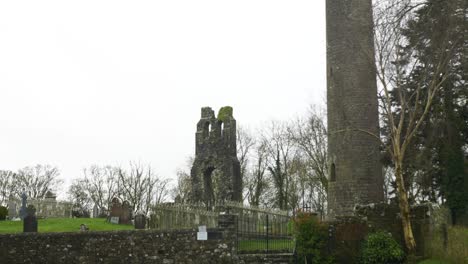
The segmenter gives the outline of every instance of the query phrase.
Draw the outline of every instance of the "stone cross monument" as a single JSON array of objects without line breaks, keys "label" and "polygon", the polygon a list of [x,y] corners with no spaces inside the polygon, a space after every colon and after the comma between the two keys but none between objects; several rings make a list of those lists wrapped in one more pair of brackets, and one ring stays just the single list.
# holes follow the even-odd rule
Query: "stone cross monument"
[{"label": "stone cross monument", "polygon": [[383,201],[383,180],[380,160],[379,139],[371,135],[379,136],[378,104],[377,99],[376,72],[374,54],[372,7],[372,0],[326,0],[327,67],[327,91],[328,125],[329,182],[328,187],[328,215],[331,220],[336,216],[346,216],[353,215],[355,204],[365,204]]},{"label": "stone cross monument", "polygon": [[21,220],[25,220],[24,219],[27,215],[28,214],[26,204],[27,206],[27,197],[26,192],[23,192],[21,196],[22,200],[22,205],[20,209],[20,214],[19,212]]},{"label": "stone cross monument", "polygon": [[191,198],[192,202],[202,202],[209,206],[222,201],[242,201],[242,181],[240,173],[240,164],[237,157],[236,140],[236,121],[233,117],[233,111],[232,107],[227,106],[221,108],[216,118],[214,112],[210,107],[205,107],[201,109],[201,118],[197,125],[195,159],[191,171],[191,184],[192,182]]}]

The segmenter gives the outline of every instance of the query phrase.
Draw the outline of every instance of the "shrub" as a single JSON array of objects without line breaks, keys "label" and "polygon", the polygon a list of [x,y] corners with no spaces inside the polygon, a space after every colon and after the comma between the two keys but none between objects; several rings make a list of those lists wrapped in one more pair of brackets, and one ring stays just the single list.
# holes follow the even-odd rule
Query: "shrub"
[{"label": "shrub", "polygon": [[2,206],[0,206],[0,220],[5,220],[8,213],[8,211],[6,207]]},{"label": "shrub", "polygon": [[317,217],[309,213],[299,212],[294,221],[294,231],[296,242],[296,249],[299,259],[299,263],[304,263],[306,259],[308,263],[331,263],[333,259],[329,256],[326,256],[326,246],[328,230],[326,225],[322,224],[317,218]]},{"label": "shrub", "polygon": [[389,233],[383,232],[378,232],[369,234],[363,244],[361,255],[361,264],[394,264],[403,263],[405,256],[404,252],[401,247]]}]

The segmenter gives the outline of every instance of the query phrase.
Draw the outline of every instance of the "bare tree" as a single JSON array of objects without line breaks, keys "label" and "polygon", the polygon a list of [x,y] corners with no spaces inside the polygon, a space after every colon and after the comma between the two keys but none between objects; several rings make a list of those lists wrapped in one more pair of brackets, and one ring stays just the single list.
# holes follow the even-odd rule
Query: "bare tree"
[{"label": "bare tree", "polygon": [[255,144],[255,141],[251,134],[248,130],[241,126],[238,126],[237,131],[236,137],[237,143],[237,153],[240,164],[241,176],[242,180],[243,179],[246,173],[247,168],[249,160],[249,155],[251,151],[251,150]]},{"label": "bare tree", "polygon": [[26,167],[18,171],[16,178],[17,188],[15,188],[15,193],[18,197],[23,190],[27,193],[29,198],[35,199],[40,198],[44,198],[46,193],[57,188],[57,186],[63,182],[62,180],[58,178],[60,174],[58,168],[48,165],[37,165],[33,167]]},{"label": "bare tree", "polygon": [[74,210],[77,210],[83,213],[84,212],[88,212],[91,210],[91,206],[93,202],[89,195],[89,194],[85,188],[86,184],[84,179],[75,179],[70,186],[68,192],[69,199],[72,201]]},{"label": "bare tree", "polygon": [[174,186],[171,190],[171,198],[176,202],[181,203],[188,202],[190,197],[191,188],[191,184],[190,169],[193,164],[194,159],[193,156],[189,156],[185,162],[185,166],[178,168],[176,173],[177,177],[177,181],[176,186]]},{"label": "bare tree", "polygon": [[298,151],[297,154],[292,161],[291,164],[290,175],[291,173],[289,195],[288,199],[290,208],[295,211],[300,208],[306,206],[306,198],[308,191],[308,180],[309,182],[308,176],[307,159],[304,158],[302,153]]},{"label": "bare tree", "polygon": [[254,162],[247,171],[244,176],[244,186],[246,194],[246,197],[250,205],[259,206],[261,202],[261,197],[265,192],[269,185],[266,179],[267,162],[266,141],[261,141],[260,143],[254,146],[254,151],[252,159],[254,160]]},{"label": "bare tree", "polygon": [[[298,118],[289,131],[290,136],[304,157],[299,164],[304,164],[299,168],[302,172],[301,177],[307,176],[307,182],[301,182],[302,188],[305,188],[305,184],[307,183],[309,189],[308,191],[309,199],[314,210],[324,215],[326,208],[327,191],[328,181],[327,177],[328,173],[327,160],[327,132],[325,122],[325,115],[324,111],[319,111],[316,107],[311,107],[305,119]],[[303,189],[303,190],[305,196],[307,192]]]},{"label": "bare tree", "polygon": [[145,213],[149,212],[150,207],[155,204],[160,203],[166,199],[169,193],[167,186],[169,181],[166,179],[162,179],[157,176],[149,165],[145,166],[138,163],[131,163],[128,172],[120,167],[118,174],[118,183],[119,194],[122,199],[127,200],[133,205],[135,211],[142,211]]},{"label": "bare tree", "polygon": [[289,205],[288,196],[289,198],[290,179],[291,175],[290,173],[292,161],[297,153],[293,141],[289,135],[288,130],[288,124],[272,121],[270,126],[263,132],[262,139],[266,144],[266,148],[268,155],[267,163],[268,165],[268,170],[273,181],[275,189],[275,202],[278,207],[283,210],[287,210]]},{"label": "bare tree", "polygon": [[[409,51],[403,49],[408,43],[403,32],[408,21],[413,14],[412,12],[425,3],[420,1],[402,0],[387,0],[378,2],[374,9],[375,13],[375,37],[377,76],[380,83],[381,92],[380,94],[383,116],[387,120],[389,128],[388,134],[386,139],[388,148],[395,171],[395,177],[397,188],[397,192],[406,246],[409,252],[414,252],[416,246],[410,220],[410,208],[405,177],[403,171],[406,165],[404,162],[408,147],[426,119],[435,96],[447,77],[446,70],[454,44],[449,42],[441,31],[440,41],[434,51],[438,54],[437,61],[433,62],[434,67],[430,67]],[[392,95],[398,100],[398,106],[392,104]],[[415,70],[418,70],[418,79],[412,79]]]},{"label": "bare tree", "polygon": [[14,187],[15,189],[15,173],[11,171],[7,171],[1,170],[0,173],[0,205],[4,205],[9,198],[11,194],[15,193]]},{"label": "bare tree", "polygon": [[96,165],[93,165],[83,170],[84,178],[81,180],[79,182],[86,193],[93,202],[98,208],[102,212],[109,210],[108,206],[113,198],[117,195],[118,189],[117,190],[118,175],[119,169],[115,167],[109,166],[105,166],[101,167]]},{"label": "bare tree", "polygon": [[179,203],[183,203],[188,201],[189,199],[189,195],[191,188],[191,180],[190,175],[187,171],[180,169],[176,172],[177,178],[177,184],[171,191],[171,195],[175,202]]}]

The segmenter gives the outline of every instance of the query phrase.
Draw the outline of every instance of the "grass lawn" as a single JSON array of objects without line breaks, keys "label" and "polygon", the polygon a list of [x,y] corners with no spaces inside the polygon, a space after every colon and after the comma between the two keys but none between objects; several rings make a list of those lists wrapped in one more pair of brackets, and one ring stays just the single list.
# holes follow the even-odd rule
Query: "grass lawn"
[{"label": "grass lawn", "polygon": [[434,259],[429,259],[422,261],[417,264],[450,264],[450,262],[443,261]]},{"label": "grass lawn", "polygon": [[[38,232],[75,232],[79,231],[81,223],[87,225],[90,231],[100,231],[123,230],[131,230],[135,228],[131,225],[120,225],[112,224],[107,222],[102,218],[50,218],[46,219],[38,219]],[[11,233],[18,233],[22,232],[23,228],[23,221],[0,221],[0,234]]]},{"label": "grass lawn", "polygon": [[[265,251],[267,248],[267,242],[268,241],[259,239],[260,240],[243,240],[239,241],[238,250],[241,251]],[[277,239],[275,240],[269,240],[268,243],[268,250],[271,251],[292,251],[294,246],[294,241],[285,239]]]}]

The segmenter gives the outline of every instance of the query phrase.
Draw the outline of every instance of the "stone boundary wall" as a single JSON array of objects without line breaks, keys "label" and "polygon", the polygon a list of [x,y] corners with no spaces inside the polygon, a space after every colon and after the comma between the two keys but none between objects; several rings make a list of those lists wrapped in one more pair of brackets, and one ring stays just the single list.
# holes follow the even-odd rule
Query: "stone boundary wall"
[{"label": "stone boundary wall", "polygon": [[[358,263],[358,259],[361,249],[362,243],[368,234],[377,231],[385,231],[391,233],[397,242],[405,249],[401,220],[398,206],[380,203],[374,204],[362,205],[355,207],[355,216],[341,217],[337,217],[332,221],[326,222],[329,228],[329,236],[327,250],[327,254],[333,254],[338,263]],[[411,209],[411,217],[413,232],[417,245],[416,254],[421,256],[424,255],[425,241],[425,237],[432,232],[431,215],[431,206],[428,204],[413,206]]]},{"label": "stone boundary wall", "polygon": [[220,219],[220,229],[208,229],[208,241],[197,241],[197,231],[193,230],[160,231],[152,230],[144,230],[88,232],[50,233],[31,233],[9,234],[0,235],[0,263],[65,263],[69,264],[76,263],[161,263],[165,264],[188,263],[206,264],[211,263],[238,263],[235,246],[235,234],[232,229],[234,217],[226,216]]}]

